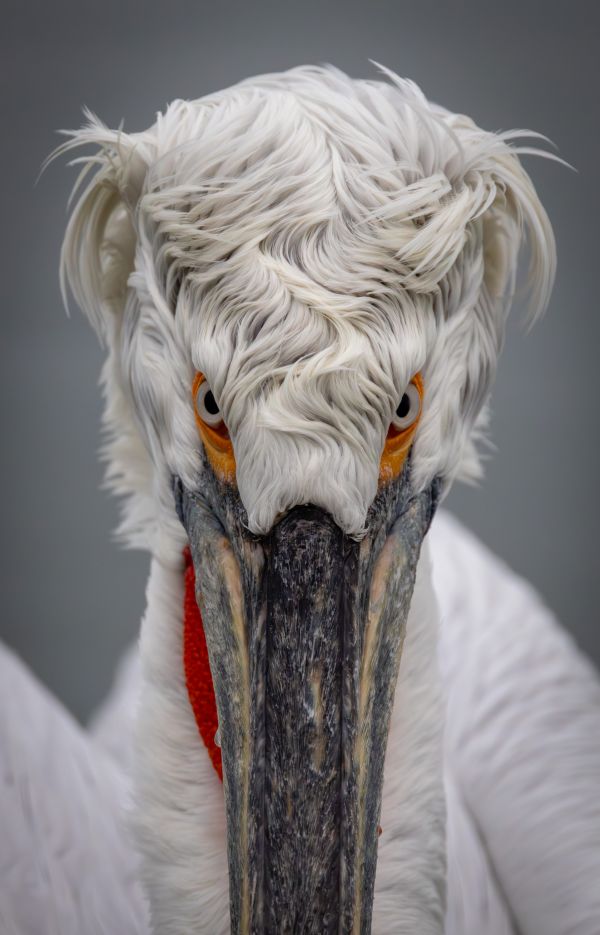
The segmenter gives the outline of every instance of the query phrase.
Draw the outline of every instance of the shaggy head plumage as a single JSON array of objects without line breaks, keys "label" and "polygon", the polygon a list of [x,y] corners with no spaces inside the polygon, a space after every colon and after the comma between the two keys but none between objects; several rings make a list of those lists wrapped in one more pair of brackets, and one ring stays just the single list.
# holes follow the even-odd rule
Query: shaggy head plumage
[{"label": "shaggy head plumage", "polygon": [[62,153],[91,143],[96,153],[83,159],[83,173],[97,169],[73,209],[63,248],[61,277],[109,345],[106,372],[109,479],[118,491],[131,495],[122,530],[130,541],[157,549],[156,530],[164,524],[179,538],[169,480],[175,474],[192,490],[199,476],[199,446],[190,397],[194,371],[205,373],[229,428],[235,451],[238,487],[253,532],[266,532],[280,512],[307,500],[328,510],[345,531],[359,537],[377,486],[379,461],[390,419],[412,374],[421,371],[425,387],[423,413],[413,450],[413,484],[420,489],[439,475],[447,487],[455,476],[474,477],[480,469],[473,442],[481,428],[514,287],[518,252],[524,235],[529,236],[533,314],[546,305],[554,276],[555,250],[550,223],[518,158],[521,132],[494,134],[480,129],[468,118],[428,102],[416,85],[386,71],[389,82],[353,80],[334,68],[304,67],[251,79],[193,102],[175,100],[146,132],[128,134],[108,129],[94,116],[61,147]]}]

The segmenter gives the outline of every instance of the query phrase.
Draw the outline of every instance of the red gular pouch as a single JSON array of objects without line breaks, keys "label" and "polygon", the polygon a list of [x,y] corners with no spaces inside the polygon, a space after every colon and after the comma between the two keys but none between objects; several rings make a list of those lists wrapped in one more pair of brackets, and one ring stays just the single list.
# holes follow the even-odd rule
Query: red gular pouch
[{"label": "red gular pouch", "polygon": [[222,781],[223,776],[221,750],[214,740],[218,727],[218,716],[215,695],[202,619],[195,596],[195,572],[189,547],[184,550],[184,617],[183,644],[184,668],[187,691],[198,729],[214,768]]}]

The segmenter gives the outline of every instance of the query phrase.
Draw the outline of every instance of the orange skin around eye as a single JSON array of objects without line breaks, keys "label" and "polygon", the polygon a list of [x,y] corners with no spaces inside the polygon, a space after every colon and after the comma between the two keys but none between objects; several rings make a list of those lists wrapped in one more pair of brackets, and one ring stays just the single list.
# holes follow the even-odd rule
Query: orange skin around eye
[{"label": "orange skin around eye", "polygon": [[[198,389],[205,380],[205,376],[199,371],[193,380],[192,395],[196,424],[209,461],[217,477],[224,482],[234,483],[236,474],[236,467],[233,446],[226,425],[222,422],[217,426],[211,426],[204,422],[197,411],[195,402]],[[405,430],[398,430],[392,425],[390,426],[380,461],[379,482],[380,486],[398,477],[401,472],[415,435],[421,416],[421,412],[414,423]],[[423,381],[418,373],[412,380],[423,399]]]},{"label": "orange skin around eye", "polygon": [[[406,429],[400,430],[391,425],[385,442],[380,462],[379,483],[382,486],[400,475],[420,421],[423,405],[415,421]],[[411,381],[416,387],[422,402],[423,396],[423,382],[420,374],[416,374]]]},{"label": "orange skin around eye", "polygon": [[217,477],[224,482],[231,483],[235,482],[236,468],[233,446],[226,425],[222,422],[216,426],[208,425],[200,416],[196,408],[196,397],[199,388],[206,378],[202,373],[198,372],[194,379],[192,387],[192,395],[196,424],[206,452],[207,457]]}]

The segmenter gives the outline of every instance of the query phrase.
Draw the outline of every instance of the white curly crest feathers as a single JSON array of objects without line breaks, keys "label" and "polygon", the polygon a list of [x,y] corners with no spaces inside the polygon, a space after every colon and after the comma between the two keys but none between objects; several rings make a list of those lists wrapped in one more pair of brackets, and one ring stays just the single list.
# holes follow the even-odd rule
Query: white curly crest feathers
[{"label": "white curly crest feathers", "polygon": [[555,247],[549,220],[518,157],[523,131],[496,134],[481,130],[468,118],[431,104],[414,84],[384,70],[390,82],[353,80],[334,68],[304,67],[251,79],[195,101],[174,101],[147,131],[131,134],[109,129],[93,117],[60,148],[59,153],[92,143],[95,153],[74,161],[83,163],[81,178],[96,170],[74,207],[62,250],[62,279],[109,344],[106,373],[109,479],[117,491],[130,495],[121,531],[131,543],[156,549],[160,524],[178,538],[168,479],[175,472],[191,488],[197,480],[198,444],[189,393],[195,369],[205,372],[229,427],[235,449],[238,485],[253,531],[266,531],[279,512],[307,499],[330,510],[345,531],[359,536],[377,484],[379,459],[390,418],[410,377],[420,369],[425,383],[424,412],[414,448],[414,484],[422,486],[438,473],[447,482],[479,473],[474,441],[482,426],[515,281],[518,253],[528,235],[533,315],[546,305],[554,277]]}]

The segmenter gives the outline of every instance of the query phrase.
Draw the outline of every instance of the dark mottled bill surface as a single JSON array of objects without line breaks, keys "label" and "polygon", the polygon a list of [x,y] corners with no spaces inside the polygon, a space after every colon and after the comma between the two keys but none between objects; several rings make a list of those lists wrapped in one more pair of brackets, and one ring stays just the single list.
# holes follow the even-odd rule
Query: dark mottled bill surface
[{"label": "dark mottled bill surface", "polygon": [[326,512],[310,504],[293,508],[263,537],[256,537],[245,528],[246,514],[234,487],[220,483],[205,464],[201,492],[189,492],[178,479],[173,479],[178,513],[187,531],[196,572],[197,598],[203,617],[219,715],[228,829],[231,932],[264,934],[370,933],[384,759],[395,687],[420,548],[437,503],[437,482],[416,497],[411,494],[410,457],[400,478],[381,489],[368,512],[366,537],[359,541],[346,535]]}]

